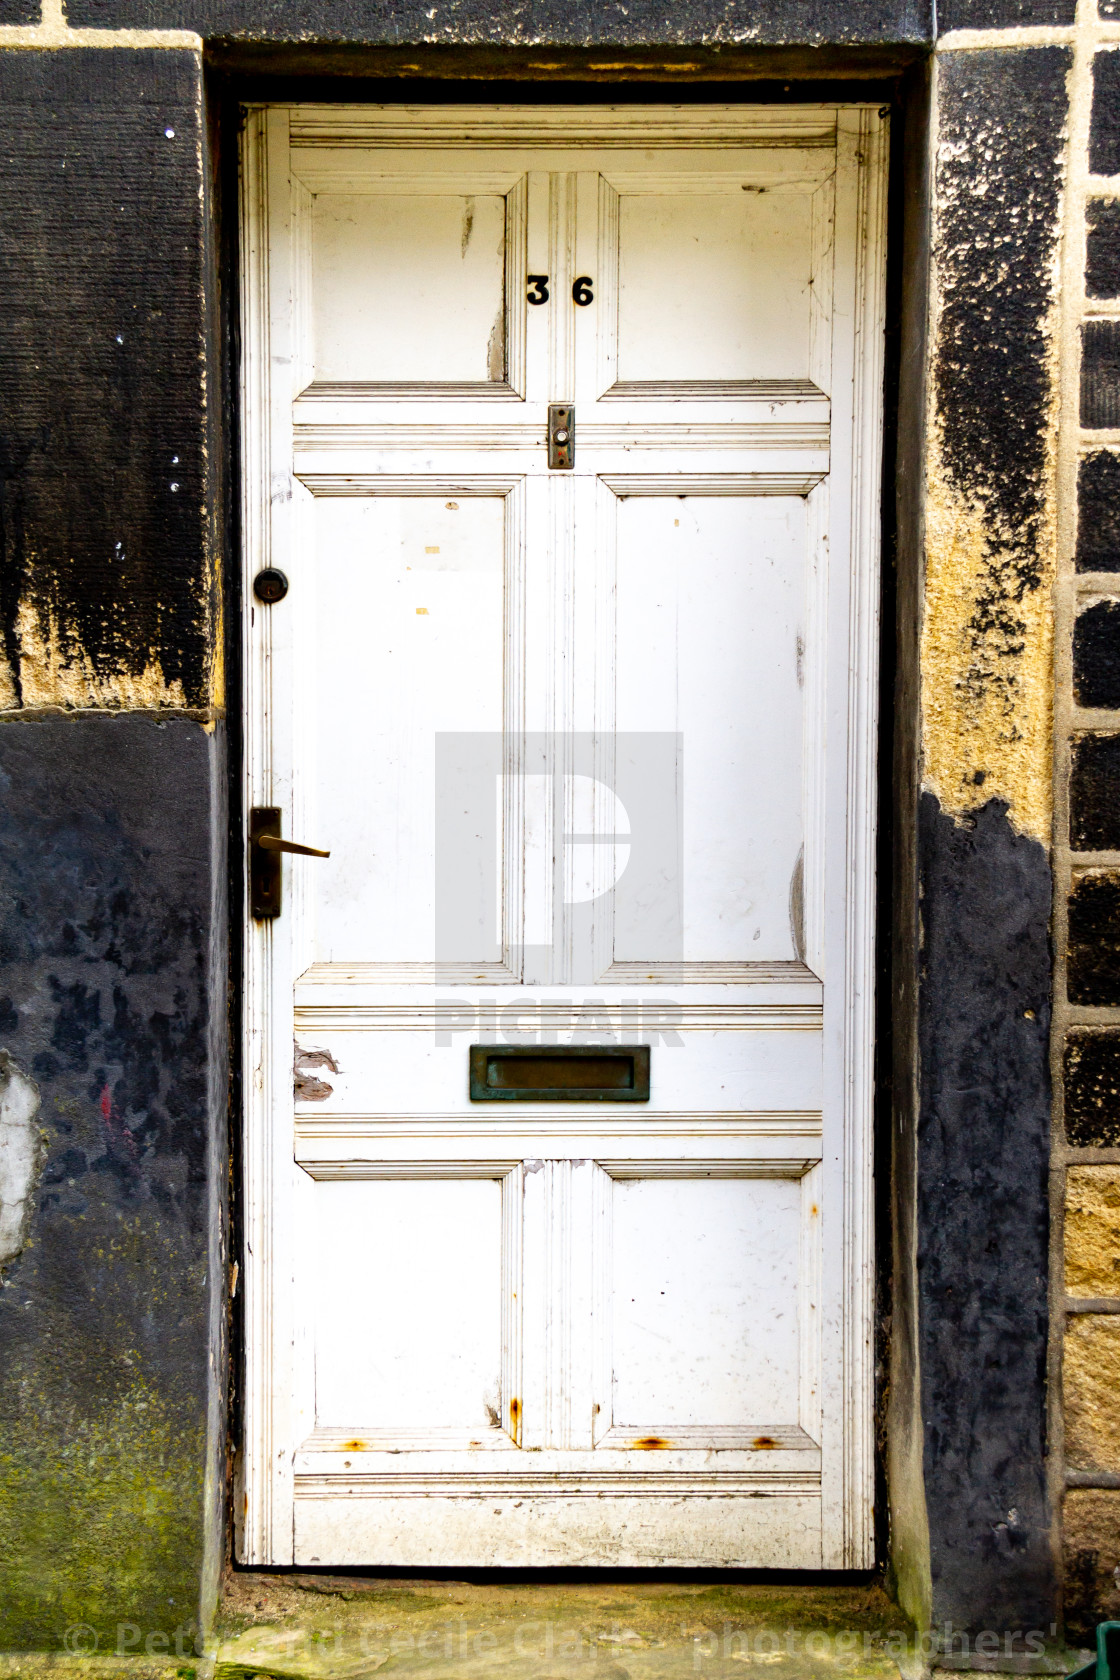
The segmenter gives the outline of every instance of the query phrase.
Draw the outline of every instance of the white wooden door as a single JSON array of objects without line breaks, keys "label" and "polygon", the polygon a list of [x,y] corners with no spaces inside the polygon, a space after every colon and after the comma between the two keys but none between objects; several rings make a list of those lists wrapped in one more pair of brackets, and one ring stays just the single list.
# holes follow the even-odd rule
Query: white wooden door
[{"label": "white wooden door", "polygon": [[[249,112],[243,158],[247,805],[281,807],[285,835],[331,850],[330,860],[286,860],[283,915],[247,927],[244,1294],[247,1358],[239,1552],[247,1563],[349,1565],[620,1564],[867,1567],[871,1554],[871,928],[885,123],[874,107],[267,107]],[[649,1046],[649,1093],[491,1101],[510,1069],[492,1058],[470,1094],[469,1048]],[[549,405],[574,409],[572,464],[549,466]],[[252,579],[266,565],[286,573],[290,592],[275,606],[254,599]],[[641,1075],[633,1058],[586,1062],[599,1082]],[[533,1079],[569,1076],[561,1053]]]}]

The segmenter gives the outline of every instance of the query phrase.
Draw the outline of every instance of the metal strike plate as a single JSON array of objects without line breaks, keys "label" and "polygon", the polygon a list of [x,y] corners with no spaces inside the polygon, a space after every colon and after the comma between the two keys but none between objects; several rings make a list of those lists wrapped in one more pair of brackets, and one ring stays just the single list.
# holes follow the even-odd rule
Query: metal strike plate
[{"label": "metal strike plate", "polygon": [[650,1048],[646,1046],[619,1047],[551,1046],[474,1046],[469,1049],[469,1093],[471,1101],[647,1102],[650,1097]]},{"label": "metal strike plate", "polygon": [[551,404],[548,410],[548,465],[550,469],[566,470],[574,468],[574,406]]}]

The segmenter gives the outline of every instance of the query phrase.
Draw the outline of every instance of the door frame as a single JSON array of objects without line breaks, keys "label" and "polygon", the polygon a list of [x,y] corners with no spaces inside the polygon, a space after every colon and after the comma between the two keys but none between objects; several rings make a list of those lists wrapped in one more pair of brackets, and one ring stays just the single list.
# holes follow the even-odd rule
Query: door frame
[{"label": "door frame", "polygon": [[[868,1569],[875,1562],[870,1506],[874,1477],[874,1345],[873,1066],[875,1055],[875,887],[879,717],[880,574],[887,255],[887,138],[876,105],[837,99],[816,102],[865,113],[851,140],[876,152],[873,166],[858,173],[860,258],[855,345],[871,344],[871,353],[854,357],[851,457],[846,467],[832,454],[832,482],[851,486],[849,517],[852,551],[876,557],[849,577],[857,673],[849,698],[849,768],[853,792],[848,837],[858,883],[850,896],[844,981],[845,1094],[844,1163],[848,1321],[843,1328],[848,1357],[845,1373],[844,1482],[866,1490],[864,1500],[846,1499],[837,1569]],[[272,1235],[264,1209],[274,1205],[276,1170],[291,1145],[267,1124],[277,1079],[291,1077],[286,1045],[265,1056],[253,1023],[261,1020],[269,983],[271,931],[245,918],[243,943],[241,1200],[243,1360],[242,1434],[235,1511],[238,1558],[245,1564],[272,1562],[272,1550],[265,1539],[277,1517],[275,1478],[262,1470],[275,1459],[278,1419],[272,1403],[257,1405],[255,1397],[273,1394],[267,1357],[277,1304],[257,1280],[272,1273],[268,1261]],[[269,212],[260,133],[254,123],[250,108],[240,186],[241,230],[240,498],[243,602],[240,647],[246,743],[271,715],[269,615],[251,613],[251,579],[264,564],[284,564],[271,545],[268,514],[271,496],[285,492],[270,472],[269,359],[288,352],[269,338],[265,231]],[[238,789],[245,806],[255,802],[255,772],[247,745]],[[238,845],[240,884],[244,892],[244,846]],[[444,103],[438,88],[428,88],[427,102]]]}]

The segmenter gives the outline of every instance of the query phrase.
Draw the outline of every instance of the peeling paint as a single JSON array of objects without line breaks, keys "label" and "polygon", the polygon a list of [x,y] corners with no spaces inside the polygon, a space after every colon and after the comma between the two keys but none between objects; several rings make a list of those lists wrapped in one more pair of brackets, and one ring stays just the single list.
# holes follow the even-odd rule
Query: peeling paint
[{"label": "peeling paint", "polygon": [[333,1086],[318,1078],[312,1070],[319,1068],[326,1068],[338,1075],[340,1070],[334,1057],[328,1051],[302,1050],[297,1043],[295,1050],[293,1086],[296,1101],[324,1101],[333,1094]]},{"label": "peeling paint", "polygon": [[44,1139],[35,1124],[40,1105],[39,1087],[14,1062],[6,1051],[0,1051],[0,1269],[18,1256],[26,1244],[33,1207],[33,1193],[44,1159]]}]

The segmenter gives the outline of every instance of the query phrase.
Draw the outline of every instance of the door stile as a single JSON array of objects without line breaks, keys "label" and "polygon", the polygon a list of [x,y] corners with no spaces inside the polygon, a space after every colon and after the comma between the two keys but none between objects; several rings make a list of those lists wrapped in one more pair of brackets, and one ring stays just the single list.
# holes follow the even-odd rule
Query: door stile
[{"label": "door stile", "polygon": [[831,752],[827,796],[831,832],[846,837],[826,860],[827,939],[843,966],[825,977],[835,1004],[825,1012],[825,1108],[844,1118],[822,1167],[826,1252],[828,1222],[839,1220],[843,1229],[832,1237],[843,1264],[825,1302],[824,1383],[838,1385],[825,1409],[822,1464],[824,1568],[870,1568],[874,1555],[872,1500],[874,1385],[873,1253],[874,846],[879,610],[879,525],[885,276],[887,120],[871,108],[846,108],[838,112],[835,288],[834,311],[838,324],[850,319],[853,331],[834,333],[831,488],[831,589],[845,591],[847,608],[832,619],[847,646],[834,648],[829,662],[834,690],[828,705],[829,722],[846,745]]},{"label": "door stile", "polygon": [[576,397],[576,341],[574,312],[569,306],[574,275],[573,264],[577,232],[577,175],[567,171],[552,171],[550,175],[549,230],[549,256],[553,306],[549,311],[550,339],[550,360],[548,388],[545,400],[551,403],[573,403]]},{"label": "door stile", "polygon": [[[291,1557],[293,1483],[290,1451],[294,1321],[293,1184],[290,1138],[294,1115],[291,1050],[283,1024],[290,1014],[293,967],[289,939],[275,937],[272,922],[247,921],[244,957],[245,1010],[249,1036],[244,1099],[245,1251],[243,1258],[246,1385],[238,1515],[241,1553],[247,1563],[281,1561]],[[292,300],[295,284],[286,109],[250,111],[243,157],[243,224],[249,234],[245,247],[243,340],[246,384],[251,396],[244,406],[244,530],[249,579],[269,565],[291,574],[296,558],[291,530],[291,390],[295,350]],[[284,808],[290,833],[290,709],[277,701],[291,677],[290,619],[255,609],[247,590],[242,644],[247,693],[246,807],[277,804]]]},{"label": "door stile", "polygon": [[505,358],[505,380],[511,392],[522,399],[526,397],[528,377],[526,333],[526,312],[513,303],[519,298],[529,266],[527,262],[527,233],[529,212],[528,177],[522,177],[511,189],[506,198],[506,259],[504,276]]},{"label": "door stile", "polygon": [[[526,270],[515,279],[519,291],[510,294],[510,304],[515,298],[520,302],[526,274],[545,274],[551,277],[553,258],[551,232],[552,176],[545,168],[530,168],[523,179],[526,210]],[[548,306],[527,305],[522,312],[526,347],[526,380],[524,395],[533,418],[540,417],[542,437],[553,361],[552,333]]]},{"label": "door stile", "polygon": [[820,1216],[822,1167],[818,1164],[808,1168],[801,1177],[802,1217],[799,1268],[802,1301],[809,1325],[800,1342],[801,1363],[799,1425],[812,1440],[820,1441],[822,1437],[822,1341],[820,1331],[822,1296],[822,1220]]},{"label": "door stile", "polygon": [[831,496],[830,476],[812,488],[806,498],[807,551],[809,572],[806,605],[806,634],[801,656],[806,708],[802,794],[804,822],[799,929],[796,904],[791,905],[791,918],[799,934],[803,962],[820,980],[826,980],[825,873],[827,850],[827,795],[825,768],[829,739],[828,692],[829,655],[828,628],[829,623]]},{"label": "door stile", "polygon": [[515,1447],[522,1447],[525,1381],[524,1299],[525,1295],[525,1167],[520,1162],[502,1178],[502,1391],[500,1399],[501,1424]]},{"label": "door stile", "polygon": [[525,1406],[527,1423],[524,1444],[535,1449],[566,1452],[592,1449],[594,1375],[591,1340],[583,1333],[593,1306],[593,1209],[595,1180],[600,1170],[590,1160],[546,1159],[526,1163],[526,1319],[534,1327],[527,1339]]},{"label": "door stile", "polygon": [[597,226],[597,247],[595,257],[596,293],[595,305],[598,319],[596,369],[594,394],[596,399],[613,386],[617,379],[619,319],[618,259],[620,206],[618,192],[601,174],[598,183]]},{"label": "door stile", "polygon": [[531,605],[528,596],[527,560],[530,511],[536,512],[531,487],[525,478],[519,478],[504,499],[504,525],[503,718],[505,733],[502,768],[503,777],[498,847],[501,897],[500,920],[501,982],[508,985],[524,983],[523,930],[526,888],[524,835],[526,819],[524,760],[527,698],[528,615]]},{"label": "door stile", "polygon": [[[587,519],[595,534],[590,548],[592,562],[583,595],[591,600],[584,627],[588,657],[587,687],[590,715],[582,727],[594,732],[593,774],[603,793],[616,785],[616,694],[617,546],[618,538],[617,499],[597,475],[589,487]],[[614,949],[614,897],[604,892],[593,900],[589,958],[596,985],[608,984]],[[596,889],[614,879],[614,853],[597,844],[593,861],[596,872]],[[595,833],[605,831],[597,808]]]}]

